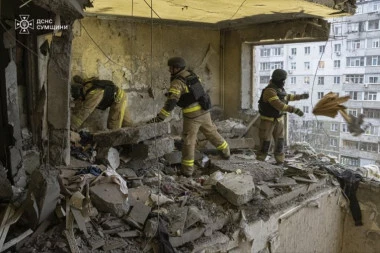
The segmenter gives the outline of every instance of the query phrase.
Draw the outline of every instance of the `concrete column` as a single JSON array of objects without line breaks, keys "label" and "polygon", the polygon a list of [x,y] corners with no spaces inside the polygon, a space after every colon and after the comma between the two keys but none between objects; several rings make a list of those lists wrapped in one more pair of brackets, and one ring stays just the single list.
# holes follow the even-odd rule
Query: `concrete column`
[{"label": "concrete column", "polygon": [[49,132],[49,162],[53,165],[68,165],[70,162],[70,121],[69,123],[70,109],[69,105],[70,99],[70,92],[69,85],[71,56],[72,36],[71,28],[67,30],[64,30],[61,37],[54,36],[51,45],[51,57],[48,64],[47,105],[47,109]]},{"label": "concrete column", "polygon": [[[4,44],[2,45],[3,51],[9,56],[2,59],[2,65],[5,67],[4,74],[1,79],[5,84],[5,91],[4,89],[0,97],[4,98],[5,103],[2,102],[3,109],[2,111],[7,113],[2,115],[2,121],[5,128],[5,134],[4,138],[5,142],[3,145],[7,154],[7,159],[6,163],[8,163],[7,169],[9,170],[8,174],[11,178],[14,177],[22,166],[22,141],[20,124],[19,113],[18,95],[17,78],[17,67],[14,60],[15,56],[15,48],[16,44],[15,37],[15,32],[12,27],[8,32],[3,33],[3,40]],[[11,33],[14,36],[10,36]]]}]

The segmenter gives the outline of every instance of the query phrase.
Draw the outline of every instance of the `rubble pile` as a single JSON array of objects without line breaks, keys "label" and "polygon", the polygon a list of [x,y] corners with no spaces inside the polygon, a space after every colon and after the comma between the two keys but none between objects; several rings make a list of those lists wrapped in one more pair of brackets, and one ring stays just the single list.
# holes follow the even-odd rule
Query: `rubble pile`
[{"label": "rubble pile", "polygon": [[[218,127],[229,143],[232,153],[230,160],[223,160],[215,153],[196,152],[197,168],[195,174],[191,179],[177,174],[181,159],[181,152],[176,148],[179,137],[171,136],[170,125],[164,122],[94,134],[91,138],[83,132],[71,138],[74,149],[71,165],[54,168],[44,165],[33,171],[26,196],[6,206],[7,211],[0,216],[0,249],[5,246],[19,252],[224,252],[239,247],[240,242],[255,238],[245,230],[246,224],[260,219],[268,220],[271,213],[295,202],[301,201],[302,197],[322,187],[339,184],[329,172],[343,170],[338,165],[327,162],[306,143],[293,145],[288,152],[285,166],[281,167],[256,160],[253,150],[254,144],[249,138],[236,138],[247,130],[239,121],[219,122]],[[209,150],[206,143],[202,150]],[[13,238],[5,243],[5,238]],[[1,193],[10,192],[8,188]],[[26,226],[31,228],[24,232]],[[81,151],[88,154],[82,156]]]}]

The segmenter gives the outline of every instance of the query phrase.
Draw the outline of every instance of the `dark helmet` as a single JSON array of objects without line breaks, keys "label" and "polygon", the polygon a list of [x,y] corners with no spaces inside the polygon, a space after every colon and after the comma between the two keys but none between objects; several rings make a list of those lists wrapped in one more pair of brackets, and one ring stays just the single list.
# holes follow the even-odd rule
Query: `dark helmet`
[{"label": "dark helmet", "polygon": [[277,69],[273,71],[272,76],[272,80],[275,82],[279,82],[284,81],[287,77],[287,72],[285,70],[281,69]]},{"label": "dark helmet", "polygon": [[168,66],[173,67],[180,68],[184,68],[186,67],[186,63],[184,59],[180,57],[173,57],[168,60]]},{"label": "dark helmet", "polygon": [[82,79],[79,75],[75,75],[74,77],[73,75],[73,82],[79,84],[83,84],[84,82],[83,77]]}]

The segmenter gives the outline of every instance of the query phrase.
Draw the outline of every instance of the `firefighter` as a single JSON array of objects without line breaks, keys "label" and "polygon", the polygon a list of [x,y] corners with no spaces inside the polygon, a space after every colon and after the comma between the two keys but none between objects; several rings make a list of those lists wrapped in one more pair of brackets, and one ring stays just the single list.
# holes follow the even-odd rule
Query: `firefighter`
[{"label": "firefighter", "polygon": [[287,72],[281,69],[276,69],[272,74],[271,79],[267,87],[263,89],[259,102],[260,124],[259,128],[260,148],[257,155],[257,160],[265,161],[270,147],[271,138],[273,137],[274,143],[274,156],[277,165],[283,164],[285,156],[284,153],[284,116],[286,112],[294,113],[301,117],[305,114],[299,109],[292,106],[288,105],[288,101],[293,101],[310,98],[308,93],[296,95],[298,94],[287,94],[284,88],[286,77],[287,79]]},{"label": "firefighter", "polygon": [[185,70],[186,66],[185,60],[180,57],[173,57],[168,60],[169,71],[171,74],[171,81],[169,90],[167,94],[167,99],[164,106],[160,111],[155,118],[152,119],[147,123],[160,122],[167,118],[176,105],[182,108],[183,118],[183,130],[182,137],[183,143],[182,150],[181,173],[185,176],[192,176],[194,169],[194,155],[198,131],[201,131],[205,136],[220,152],[223,158],[229,159],[230,155],[229,145],[221,135],[217,132],[217,128],[211,119],[210,111],[211,103],[209,96],[204,90],[202,85],[197,75],[189,70]]},{"label": "firefighter", "polygon": [[112,130],[120,128],[123,126],[128,126],[132,125],[128,112],[126,113],[127,96],[123,90],[115,85],[112,81],[106,80],[100,80],[96,78],[83,79],[77,75],[73,77],[74,84],[71,85],[71,94],[74,100],[75,105],[71,113],[71,130],[77,131],[92,112],[96,109],[104,110],[110,107],[107,123],[107,128]]}]

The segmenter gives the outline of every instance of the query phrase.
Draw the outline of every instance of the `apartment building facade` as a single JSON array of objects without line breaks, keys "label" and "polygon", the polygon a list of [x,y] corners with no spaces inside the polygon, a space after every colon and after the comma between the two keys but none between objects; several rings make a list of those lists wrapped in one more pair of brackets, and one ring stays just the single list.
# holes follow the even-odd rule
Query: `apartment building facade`
[{"label": "apartment building facade", "polygon": [[[281,68],[288,72],[288,77],[285,88],[288,93],[310,93],[310,99],[290,103],[304,111],[305,116],[301,118],[293,114],[288,114],[288,143],[303,141],[310,143],[317,151],[337,157],[342,164],[354,166],[361,166],[371,164],[380,165],[380,0],[357,0],[357,13],[351,17],[336,18],[329,20],[331,27],[329,40],[325,42],[299,43],[256,46],[254,54],[255,67],[254,71],[255,81],[259,89],[254,98],[254,108],[257,109],[257,103],[262,90],[269,82],[270,76],[274,69]],[[355,137],[348,132],[347,124],[340,115],[334,118],[323,116],[316,116],[312,114],[313,107],[327,92],[335,92],[341,96],[350,95],[351,99],[345,104],[347,112],[355,116],[365,114],[365,124],[369,125],[365,133]]]}]

